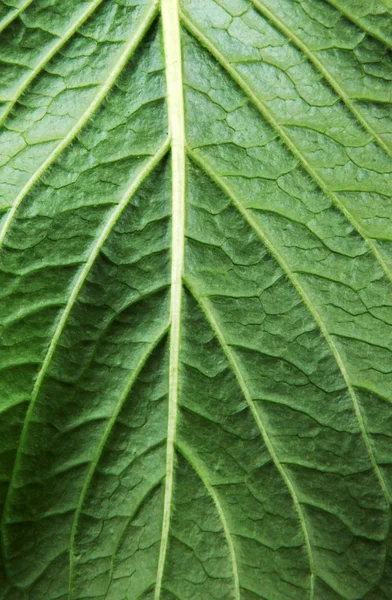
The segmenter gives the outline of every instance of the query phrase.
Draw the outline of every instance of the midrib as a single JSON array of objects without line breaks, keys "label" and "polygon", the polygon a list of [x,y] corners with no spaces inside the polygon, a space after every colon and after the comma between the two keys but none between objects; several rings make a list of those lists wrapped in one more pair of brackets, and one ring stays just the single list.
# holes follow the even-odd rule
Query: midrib
[{"label": "midrib", "polygon": [[176,431],[178,396],[181,323],[182,280],[184,257],[185,187],[185,138],[181,48],[178,0],[161,0],[161,8],[166,71],[168,116],[172,148],[171,156],[172,162],[172,254],[171,277],[171,323],[169,369],[169,390],[168,413],[166,467],[166,478],[162,532],[155,593],[155,600],[160,599],[168,544],[172,504],[175,454],[174,445]]}]

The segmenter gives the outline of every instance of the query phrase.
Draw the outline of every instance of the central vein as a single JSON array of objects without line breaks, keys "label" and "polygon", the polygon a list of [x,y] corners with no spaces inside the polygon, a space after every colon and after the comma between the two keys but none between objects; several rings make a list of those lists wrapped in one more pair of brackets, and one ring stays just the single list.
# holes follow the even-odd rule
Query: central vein
[{"label": "central vein", "polygon": [[185,138],[181,48],[178,0],[161,0],[161,8],[166,71],[168,114],[169,126],[172,148],[171,156],[172,162],[172,255],[171,278],[171,323],[169,373],[169,390],[166,471],[166,480],[161,543],[155,592],[155,600],[160,599],[169,535],[173,489],[175,451],[174,446],[176,430],[178,397],[179,389],[179,370],[181,323],[182,277],[183,273],[184,253],[185,203]]}]

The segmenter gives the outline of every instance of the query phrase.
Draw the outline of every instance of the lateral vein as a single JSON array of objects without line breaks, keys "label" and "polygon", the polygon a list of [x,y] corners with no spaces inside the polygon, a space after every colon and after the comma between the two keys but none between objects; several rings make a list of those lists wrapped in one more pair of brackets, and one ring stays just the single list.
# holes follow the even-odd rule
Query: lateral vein
[{"label": "lateral vein", "polygon": [[69,600],[72,600],[73,594],[73,588],[75,573],[75,542],[77,531],[85,501],[88,493],[89,487],[93,478],[104,450],[122,409],[140,374],[147,361],[160,342],[168,332],[168,325],[165,326],[157,337],[149,346],[138,362],[120,396],[115,409],[111,417],[108,421],[93,461],[92,461],[88,470],[75,513],[72,528],[69,549],[70,568],[69,581]]},{"label": "lateral vein", "polygon": [[0,247],[1,247],[16,214],[23,200],[49,166],[56,160],[63,150],[67,148],[97,110],[112,87],[115,81],[125,66],[127,62],[149,29],[157,13],[157,5],[156,0],[150,7],[146,13],[146,17],[137,29],[136,33],[126,45],[105,83],[101,87],[94,100],[68,133],[50,154],[26,183],[19,193],[7,215],[0,233]]},{"label": "lateral vein", "polygon": [[360,29],[370,36],[373,37],[385,45],[388,49],[392,49],[392,45],[390,41],[380,33],[370,26],[366,24],[359,18],[354,15],[350,10],[343,6],[342,6],[340,2],[336,0],[327,0],[328,4],[332,6]]},{"label": "lateral vein", "polygon": [[168,117],[172,148],[172,253],[171,276],[171,320],[169,370],[169,391],[166,466],[166,477],[161,540],[154,599],[160,600],[168,545],[174,482],[175,442],[178,404],[181,325],[182,283],[184,259],[185,199],[185,132],[180,29],[178,0],[161,0],[161,9],[166,72],[168,113]]},{"label": "lateral vein", "polygon": [[246,382],[237,363],[235,356],[226,340],[219,324],[215,316],[208,300],[201,296],[201,295],[190,282],[187,278],[185,282],[190,292],[202,309],[216,336],[234,374],[259,431],[274,464],[286,486],[292,499],[302,530],[309,564],[310,574],[309,600],[313,600],[314,596],[314,579],[315,571],[313,555],[308,529],[304,513],[293,484],[284,466],[280,461],[273,445],[261,419]]},{"label": "lateral vein", "polygon": [[275,259],[294,287],[304,303],[327,343],[335,359],[347,388],[352,401],[354,410],[365,446],[373,469],[379,482],[382,491],[387,505],[392,501],[384,478],[375,458],[374,452],[367,432],[359,401],[354,388],[351,382],[344,362],[337,346],[327,328],[319,312],[312,303],[305,289],[302,285],[297,276],[290,268],[285,259],[256,220],[237,198],[232,190],[220,176],[216,174],[210,166],[195,151],[187,149],[188,156],[221,188],[230,199],[232,203],[254,231],[264,245]]},{"label": "lateral vein", "polygon": [[6,522],[8,508],[11,501],[13,491],[16,483],[16,479],[23,453],[24,441],[32,414],[44,379],[63,331],[73,307],[78,297],[83,285],[103,246],[118,220],[131,199],[149,174],[165,155],[169,147],[169,140],[167,140],[163,146],[151,158],[132,183],[119,203],[112,211],[96,242],[88,259],[76,280],[71,293],[60,318],[34,385],[30,403],[25,418],[15,461],[12,475],[7,495],[3,514],[2,527],[3,529]]},{"label": "lateral vein", "polygon": [[334,191],[329,188],[296,145],[283,126],[279,124],[268,107],[258,97],[252,88],[243,78],[228,62],[218,49],[213,44],[183,12],[181,18],[184,25],[189,32],[201,45],[205,47],[221,66],[233,79],[271,127],[277,132],[281,139],[289,150],[297,159],[324,194],[329,197],[332,203],[337,207],[350,223],[353,228],[362,238],[367,244],[383,270],[388,279],[392,282],[392,270],[384,259],[377,246],[374,239],[368,236],[363,228],[352,213],[345,206]]},{"label": "lateral vein", "polygon": [[16,95],[10,100],[8,105],[0,120],[0,125],[3,123],[10,112],[28,86],[41,71],[45,66],[55,55],[61,48],[72,36],[77,30],[89,17],[95,10],[102,1],[103,0],[94,0],[82,13],[79,17],[58,41],[53,45],[49,51],[38,63],[31,71],[27,77],[26,77],[17,91]]},{"label": "lateral vein", "polygon": [[188,448],[182,443],[177,442],[176,447],[198,476],[204,485],[216,508],[224,533],[227,543],[232,564],[234,588],[235,600],[240,600],[241,596],[237,559],[232,535],[218,495],[199,461],[194,458],[189,448]]},{"label": "lateral vein", "polygon": [[251,0],[254,7],[291,41],[315,66],[341,99],[354,116],[356,117],[362,126],[377,142],[389,156],[392,156],[392,150],[384,141],[373,127],[361,113],[349,96],[340,85],[338,81],[328,69],[324,65],[313,51],[298,37],[294,31],[284,24],[282,20],[259,0]]},{"label": "lateral vein", "polygon": [[0,22],[0,32],[1,32],[20,15],[32,2],[32,0],[27,0],[18,8],[13,11],[9,11],[11,12]]}]

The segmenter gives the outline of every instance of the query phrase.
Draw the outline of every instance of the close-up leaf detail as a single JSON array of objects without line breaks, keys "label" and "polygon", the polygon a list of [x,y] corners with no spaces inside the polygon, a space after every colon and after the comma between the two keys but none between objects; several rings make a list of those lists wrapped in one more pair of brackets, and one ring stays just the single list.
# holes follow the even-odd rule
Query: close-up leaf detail
[{"label": "close-up leaf detail", "polygon": [[390,0],[4,0],[0,1],[0,600],[392,600],[392,5]]}]

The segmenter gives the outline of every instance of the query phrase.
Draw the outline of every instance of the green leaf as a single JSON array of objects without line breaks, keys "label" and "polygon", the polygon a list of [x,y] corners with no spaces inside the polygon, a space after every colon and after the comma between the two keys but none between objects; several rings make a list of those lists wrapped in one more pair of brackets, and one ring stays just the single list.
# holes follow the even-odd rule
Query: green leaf
[{"label": "green leaf", "polygon": [[392,596],[392,539],[389,526],[392,491],[392,203],[390,195],[392,180],[392,8],[389,0],[180,0],[5,0],[0,6],[0,211],[0,372],[0,509],[1,515],[0,600],[390,600]]}]

